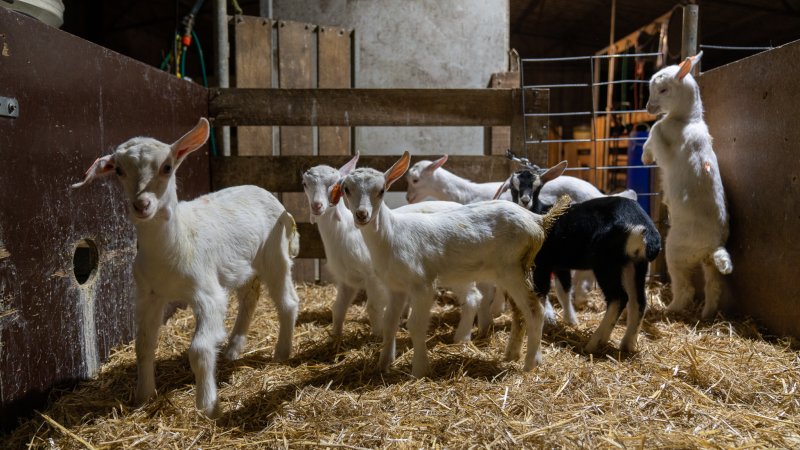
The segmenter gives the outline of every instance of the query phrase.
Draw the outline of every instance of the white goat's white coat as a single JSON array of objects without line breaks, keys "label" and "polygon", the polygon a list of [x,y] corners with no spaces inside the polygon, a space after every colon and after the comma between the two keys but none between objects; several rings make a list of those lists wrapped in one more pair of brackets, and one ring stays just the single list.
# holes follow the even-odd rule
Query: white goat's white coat
[{"label": "white goat's white coat", "polygon": [[136,228],[138,249],[134,265],[136,292],[136,346],[138,377],[135,397],[137,402],[144,402],[155,393],[154,356],[165,305],[174,301],[188,303],[192,308],[198,323],[188,354],[196,380],[196,405],[206,416],[215,417],[220,413],[215,376],[218,346],[225,340],[224,320],[230,290],[238,290],[239,312],[225,352],[227,358],[236,359],[245,345],[246,335],[259,295],[258,279],[265,283],[278,311],[280,329],[274,359],[285,360],[290,356],[293,330],[299,303],[291,278],[292,258],[297,255],[299,244],[294,219],[269,192],[254,186],[238,186],[202,196],[192,201],[178,202],[176,192],[175,171],[187,155],[203,145],[208,137],[209,123],[203,118],[193,130],[170,146],[150,138],[134,138],[117,147],[114,153],[98,159],[87,172],[85,180],[72,186],[80,187],[97,177],[115,172],[127,195],[129,216]]},{"label": "white goat's white coat", "polygon": [[724,246],[729,234],[728,215],[723,187],[716,156],[712,147],[712,138],[703,119],[703,109],[698,86],[690,72],[703,52],[695,57],[689,58],[679,65],[669,66],[654,74],[650,82],[650,98],[647,107],[650,114],[664,114],[653,127],[643,149],[642,159],[645,164],[656,163],[663,171],[664,202],[669,209],[670,229],[665,244],[665,255],[672,284],[673,300],[668,307],[669,311],[682,311],[693,301],[695,293],[691,275],[697,266],[702,266],[705,280],[705,303],[702,314],[703,318],[710,319],[716,315],[722,287],[721,274],[730,274],[733,269],[731,258]]},{"label": "white goat's white coat", "polygon": [[[347,164],[338,170],[324,165],[313,167],[303,174],[304,189],[310,204],[312,222],[317,223],[326,253],[327,266],[336,281],[337,295],[333,308],[333,336],[341,335],[346,312],[359,290],[364,289],[367,294],[367,310],[373,333],[382,337],[383,313],[388,302],[388,293],[380,280],[380,275],[376,272],[361,232],[355,228],[352,214],[341,200],[332,205],[328,200],[334,186],[355,167],[358,155]],[[463,303],[461,321],[454,335],[454,342],[469,341],[472,327],[480,298],[480,294],[473,283],[451,288]],[[427,202],[423,204],[407,205],[394,211],[399,213],[444,211],[457,208],[462,205],[452,202]]]},{"label": "white goat's white coat", "polygon": [[[395,357],[395,337],[401,312],[406,302],[396,301],[401,298],[408,299],[412,309],[408,324],[414,349],[412,371],[415,376],[425,376],[429,368],[426,346],[426,336],[436,279],[446,285],[469,283],[474,280],[491,280],[510,295],[525,319],[528,336],[528,348],[525,360],[525,369],[530,370],[541,361],[540,343],[543,323],[543,313],[541,305],[533,293],[528,278],[532,260],[544,240],[545,230],[554,216],[539,216],[509,202],[499,201],[481,202],[443,213],[417,214],[396,214],[383,203],[383,194],[390,185],[404,174],[408,167],[409,157],[407,151],[400,160],[384,174],[371,169],[357,169],[345,178],[336,195],[342,192],[369,249],[378,273],[383,274],[383,280],[392,294],[392,300],[387,308],[384,329],[384,343],[380,359],[380,369],[386,370]],[[514,359],[519,356],[523,331],[515,325],[506,350],[506,358]]]}]

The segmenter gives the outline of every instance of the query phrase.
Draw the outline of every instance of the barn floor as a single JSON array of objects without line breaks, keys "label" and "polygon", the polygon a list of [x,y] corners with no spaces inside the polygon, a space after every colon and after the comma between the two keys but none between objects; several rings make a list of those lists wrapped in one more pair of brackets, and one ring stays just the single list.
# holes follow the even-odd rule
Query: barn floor
[{"label": "barn floor", "polygon": [[[270,362],[277,330],[274,311],[269,300],[260,302],[246,351],[240,361],[220,363],[218,376],[224,416],[215,423],[194,412],[193,378],[186,354],[195,321],[187,310],[179,311],[162,330],[156,369],[158,397],[138,410],[130,406],[136,377],[133,345],[117,350],[97,377],[60,396],[51,406],[0,440],[0,448],[155,448],[330,447],[360,448],[389,447],[558,446],[575,447],[800,447],[800,360],[787,341],[765,340],[753,324],[733,322],[696,323],[697,311],[683,318],[665,316],[661,299],[669,290],[657,285],[648,290],[652,307],[644,324],[639,354],[623,355],[611,347],[605,355],[585,355],[579,350],[602,317],[603,303],[596,297],[579,316],[581,323],[576,329],[560,325],[545,330],[543,366],[530,373],[520,372],[521,364],[501,361],[510,323],[507,315],[495,319],[495,334],[469,345],[450,345],[459,310],[449,305],[437,306],[428,340],[435,374],[429,379],[411,379],[408,334],[400,331],[399,358],[390,374],[381,375],[375,368],[380,345],[369,334],[362,305],[355,305],[348,316],[345,339],[336,344],[329,336],[330,309],[336,290],[330,286],[298,286],[303,304],[296,332],[294,356],[287,365]],[[618,326],[611,340],[616,345],[624,331]]]}]

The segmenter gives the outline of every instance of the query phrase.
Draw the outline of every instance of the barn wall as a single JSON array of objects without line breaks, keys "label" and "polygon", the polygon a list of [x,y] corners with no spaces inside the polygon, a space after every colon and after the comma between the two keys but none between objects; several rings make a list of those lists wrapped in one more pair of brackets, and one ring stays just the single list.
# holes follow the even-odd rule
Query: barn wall
[{"label": "barn wall", "polygon": [[[16,97],[20,104],[18,119],[0,117],[0,315],[0,415],[4,427],[13,424],[12,418],[41,402],[50,388],[94,375],[113,347],[130,340],[133,334],[132,305],[132,261],[136,251],[135,232],[126,218],[121,188],[110,178],[78,190],[70,190],[69,185],[80,180],[95,158],[110,152],[116,145],[135,135],[147,135],[170,142],[181,136],[207,113],[207,90],[193,83],[183,81],[76,37],[0,7],[0,96]],[[192,197],[209,190],[208,156],[206,150],[195,153],[180,169],[178,179],[181,198]],[[79,240],[91,239],[98,249],[98,267],[85,284],[79,285],[73,272],[73,256]]]},{"label": "barn wall", "polygon": [[750,57],[704,73],[699,80],[706,111],[706,118],[712,135],[729,204],[731,219],[731,235],[727,246],[733,257],[734,273],[726,277],[728,291],[727,308],[750,315],[776,333],[800,337],[800,299],[797,280],[800,263],[800,146],[800,78],[800,40],[779,48]]},{"label": "barn wall", "polygon": [[[347,27],[355,30],[358,55],[355,77],[355,88],[487,88],[492,73],[506,71],[509,36],[509,6],[507,0],[431,0],[408,2],[378,2],[370,0],[273,0],[273,17],[280,20],[293,20]],[[483,154],[483,128],[361,127],[356,130],[355,148],[367,154],[398,154],[407,148],[416,154],[439,154],[443,152],[465,154]]]}]

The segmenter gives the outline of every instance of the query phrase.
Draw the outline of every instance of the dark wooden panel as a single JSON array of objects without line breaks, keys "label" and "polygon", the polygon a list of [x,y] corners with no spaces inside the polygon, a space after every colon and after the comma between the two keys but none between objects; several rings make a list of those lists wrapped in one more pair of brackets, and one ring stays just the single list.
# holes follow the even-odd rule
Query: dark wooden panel
[{"label": "dark wooden panel", "polygon": [[512,118],[520,116],[520,96],[512,97],[513,89],[270,89],[212,89],[209,109],[215,125],[305,125],[328,126],[499,126],[512,124]]},{"label": "dark wooden panel", "polygon": [[800,41],[770,51],[764,52],[705,73],[700,77],[701,93],[705,104],[706,118],[714,143],[729,204],[731,233],[727,246],[733,260],[734,272],[725,278],[730,296],[727,307],[751,315],[776,333],[800,338],[800,298],[797,294],[797,275],[800,264],[800,241],[797,236],[800,225],[800,129],[797,125],[797,118],[800,114],[800,93],[796,74],[800,72]]},{"label": "dark wooden panel", "polygon": [[[237,185],[248,184],[258,185],[273,192],[302,192],[301,172],[316,165],[325,164],[338,168],[352,157],[344,155],[336,156],[325,156],[221,157],[211,158],[212,185],[215,190]],[[491,156],[474,156],[454,155],[449,157],[444,167],[453,173],[477,182],[501,181],[507,178],[512,171],[512,167],[508,159],[499,155]],[[362,155],[359,160],[358,167],[371,167],[383,171],[389,168],[399,157],[391,155]],[[408,185],[403,177],[392,185],[391,191],[405,191]],[[433,159],[433,157],[416,155],[411,158],[412,164],[423,159]],[[296,220],[305,220],[304,216]]]},{"label": "dark wooden panel", "polygon": [[325,258],[324,249],[320,235],[316,225],[309,223],[298,223],[297,225],[300,236],[300,251],[297,258],[299,259],[314,258]]},{"label": "dark wooden panel", "polygon": [[[511,146],[510,126],[495,126],[486,128],[486,143],[484,153],[488,155],[504,155]],[[514,72],[502,72],[492,74],[488,88],[496,89],[501,88],[520,88],[520,73],[516,71]]]},{"label": "dark wooden panel", "polygon": [[[545,113],[549,112],[549,97],[550,91],[547,89],[529,89],[524,91],[525,95],[525,109],[526,113]],[[535,142],[548,139],[549,131],[549,117],[528,117],[525,124],[526,138],[527,142]],[[534,163],[544,167],[548,165],[548,144],[532,143],[526,145],[525,149],[527,154],[527,158]]]},{"label": "dark wooden panel", "polygon": [[[0,118],[0,251],[0,424],[13,425],[13,417],[39,405],[50,388],[93,375],[114,346],[129,341],[133,336],[132,263],[136,250],[134,229],[126,217],[121,188],[111,179],[100,181],[79,190],[71,190],[68,185],[80,180],[94,159],[113,150],[116,145],[136,135],[148,135],[171,143],[197,123],[199,117],[207,114],[207,91],[198,85],[174,77],[16,13],[0,8],[0,28],[4,49],[0,64],[0,92],[18,98],[21,112],[18,119]],[[178,170],[180,197],[191,198],[209,190],[207,150],[193,154]],[[99,251],[99,269],[84,285],[79,285],[73,274],[73,254],[80,239],[92,239]]]},{"label": "dark wooden panel", "polygon": [[[351,67],[352,31],[344,28],[320,27],[318,34],[318,88],[351,88]],[[318,133],[319,155],[334,155],[349,154],[351,149],[350,141],[351,127],[336,126],[338,127],[320,127]]]},{"label": "dark wooden panel", "polygon": [[[237,88],[272,88],[272,21],[264,18],[241,16],[236,16],[234,25],[236,84]],[[264,126],[243,126],[236,129],[238,155],[252,155],[251,151],[258,151],[263,153],[256,153],[272,155],[272,128]]]},{"label": "dark wooden panel", "polygon": [[[312,88],[312,50],[314,26],[309,24],[281,20],[278,24],[278,64],[279,86],[284,89],[303,88]],[[313,131],[311,126],[282,126],[280,130],[280,155],[313,155]],[[305,194],[282,193],[282,202],[289,212],[303,220],[308,217],[310,212]],[[295,262],[294,269],[294,277],[299,281],[316,281],[316,261],[300,261]]]}]

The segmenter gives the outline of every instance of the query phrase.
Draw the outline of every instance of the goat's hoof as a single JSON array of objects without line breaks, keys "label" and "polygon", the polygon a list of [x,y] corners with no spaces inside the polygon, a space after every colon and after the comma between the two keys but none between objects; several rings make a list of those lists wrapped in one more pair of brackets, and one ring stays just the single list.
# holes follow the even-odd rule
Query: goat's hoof
[{"label": "goat's hoof", "polygon": [[516,349],[512,350],[506,350],[504,357],[505,361],[509,362],[513,362],[519,360],[520,356],[520,351],[519,349]]},{"label": "goat's hoof", "polygon": [[585,353],[590,354],[598,353],[597,352],[601,346],[598,342],[592,342],[590,341],[584,348]]},{"label": "goat's hoof", "polygon": [[528,372],[532,371],[532,370],[541,365],[542,360],[542,356],[541,351],[538,351],[533,358],[527,358],[523,367],[523,371]]},{"label": "goat's hoof", "polygon": [[425,363],[413,364],[412,371],[412,376],[416,378],[423,378],[427,376],[430,372],[428,362]]},{"label": "goat's hoof", "polygon": [[704,308],[701,314],[701,318],[705,321],[713,321],[716,317],[717,313],[716,308],[707,308],[709,309]]},{"label": "goat's hoof", "polygon": [[288,351],[280,350],[280,351],[276,349],[275,353],[273,357],[273,361],[279,363],[287,361],[289,359],[291,351],[289,349]]},{"label": "goat's hoof", "polygon": [[624,340],[623,340],[620,345],[620,349],[622,352],[629,353],[636,353],[638,349],[637,343],[634,341],[629,342]]},{"label": "goat's hoof", "polygon": [[218,400],[211,405],[203,408],[198,408],[203,415],[208,418],[213,420],[218,419],[221,415],[221,408]]}]

